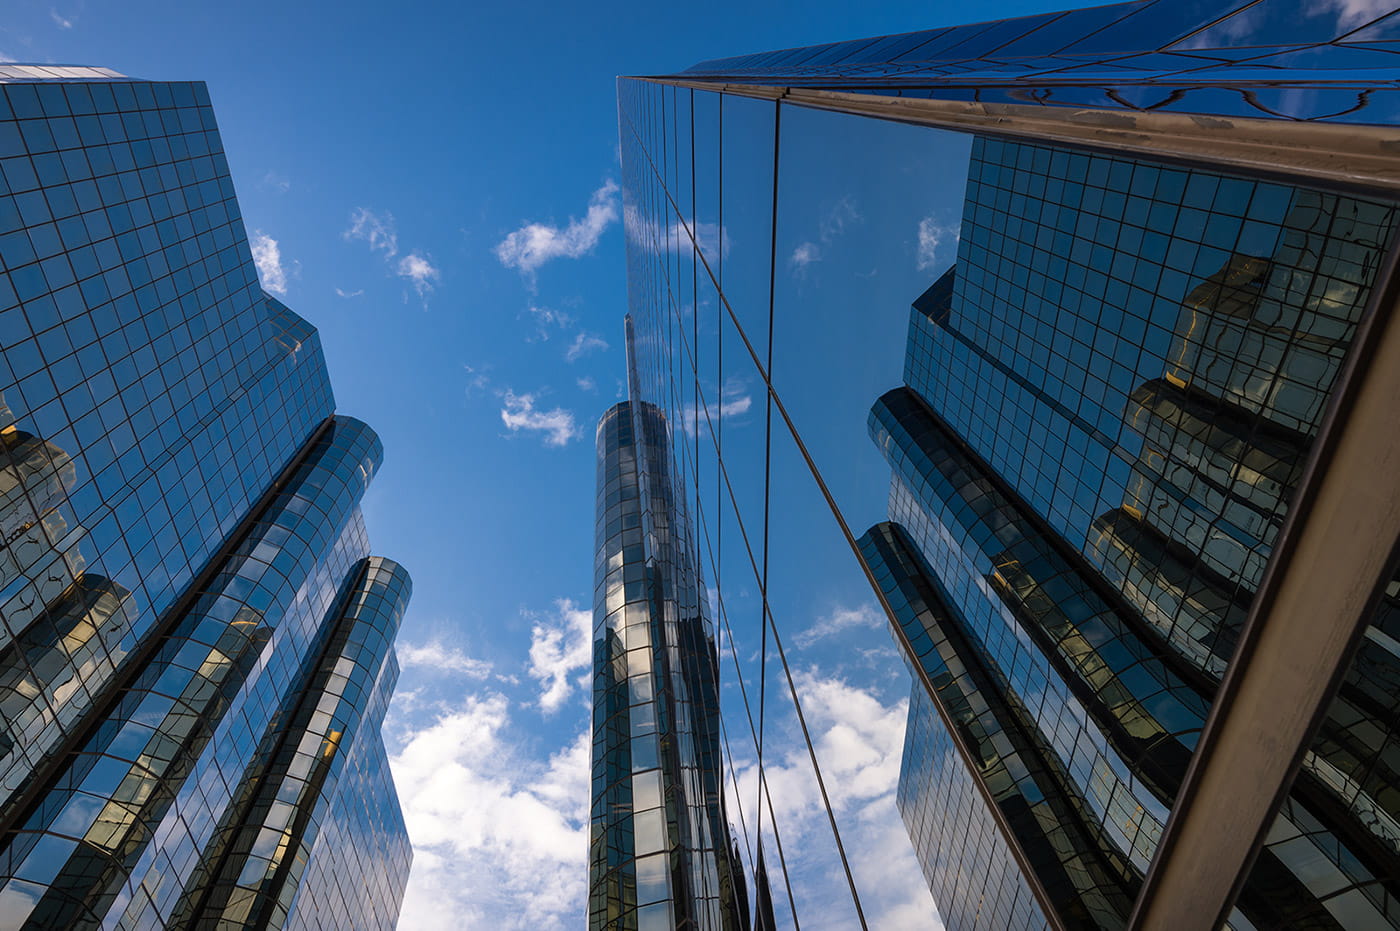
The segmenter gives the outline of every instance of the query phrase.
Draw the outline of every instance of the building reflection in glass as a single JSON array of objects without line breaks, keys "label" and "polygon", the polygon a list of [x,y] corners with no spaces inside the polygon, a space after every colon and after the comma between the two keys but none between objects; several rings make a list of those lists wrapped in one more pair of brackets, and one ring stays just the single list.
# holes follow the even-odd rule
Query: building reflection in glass
[{"label": "building reflection in glass", "polygon": [[[1013,703],[1023,706],[1068,776],[1052,786],[1064,806],[1090,813],[1104,855],[1127,858],[1131,890],[1144,875],[1268,559],[1361,313],[1394,212],[1386,205],[1307,190],[1251,190],[1228,178],[1109,159],[1097,175],[1090,156],[980,140],[974,148],[959,262],[913,303],[905,387],[882,398],[871,414],[871,434],[895,470],[890,516],[906,527],[928,562],[904,574],[944,589]],[[1395,820],[1352,773],[1380,789],[1390,770],[1364,761],[1356,730],[1387,729],[1385,638],[1370,635],[1332,711],[1230,921],[1236,927],[1361,927],[1393,920],[1386,877],[1400,875],[1400,861],[1375,842]],[[947,856],[919,850],[950,914],[966,912],[954,882],[937,878]],[[1211,191],[1199,229],[1206,239],[1185,251],[1181,222],[1199,188]],[[1084,185],[1084,195],[1062,190],[1052,203],[1033,174],[1041,164]],[[915,838],[936,834],[939,815],[906,804],[904,814]],[[1096,242],[1120,243],[1129,235],[1140,247],[1126,265],[1113,250],[1093,265]],[[1025,828],[1009,822],[1047,891],[1054,888]],[[1047,269],[1064,261],[1066,285],[1050,286]],[[1234,222],[1214,219],[1234,203],[1243,211]],[[1085,926],[1120,927],[1127,912]],[[1132,349],[1113,328],[1142,333]],[[1267,228],[1254,204],[1265,204],[1275,219]],[[907,767],[901,779],[911,786],[924,778]],[[1164,206],[1169,196],[1185,196],[1185,208]],[[925,735],[938,725],[910,720]],[[1058,898],[1061,918],[1075,914]]]},{"label": "building reflection in glass", "polygon": [[[662,409],[643,400],[628,400],[606,411],[597,428],[597,504],[594,623],[593,778],[590,853],[589,927],[596,929],[666,929],[677,927],[738,931],[748,926],[748,901],[725,814],[719,721],[718,656],[682,493],[671,469],[670,427]],[[633,359],[631,319],[627,321],[628,356]]]}]

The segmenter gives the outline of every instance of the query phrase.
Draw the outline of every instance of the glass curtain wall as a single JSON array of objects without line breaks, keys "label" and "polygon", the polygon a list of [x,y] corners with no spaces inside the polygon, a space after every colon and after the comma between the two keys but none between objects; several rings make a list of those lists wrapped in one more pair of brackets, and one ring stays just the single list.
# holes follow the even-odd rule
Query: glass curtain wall
[{"label": "glass curtain wall", "polygon": [[[763,853],[780,919],[849,928],[900,905],[934,913],[933,901],[903,899],[881,875],[923,877],[948,928],[1126,926],[1370,302],[1395,237],[1396,205],[1387,197],[1076,147],[959,133],[764,99],[761,83],[961,98],[930,87],[956,70],[900,76],[877,63],[939,38],[923,34],[703,64],[692,71],[753,83],[744,95],[630,78],[619,82],[630,307],[637,334],[637,395],[667,412],[676,474],[684,478],[720,641],[727,762],[741,856],[752,871]],[[1394,764],[1400,655],[1393,582],[1386,591],[1230,917],[1232,928],[1400,928],[1400,785]],[[824,691],[836,679],[909,714],[897,795],[875,793],[832,734]],[[1144,3],[1092,10],[1124,40]],[[900,816],[914,842],[873,843],[871,822]],[[1051,16],[1016,27],[1045,36],[1071,26]],[[1230,40],[1208,30],[1175,57]],[[1242,97],[1221,91],[1210,106],[1233,113]],[[1275,3],[1257,26],[1265,31],[1288,10]],[[996,24],[999,47],[1019,40],[1008,24]],[[870,609],[881,623],[843,622]]]}]

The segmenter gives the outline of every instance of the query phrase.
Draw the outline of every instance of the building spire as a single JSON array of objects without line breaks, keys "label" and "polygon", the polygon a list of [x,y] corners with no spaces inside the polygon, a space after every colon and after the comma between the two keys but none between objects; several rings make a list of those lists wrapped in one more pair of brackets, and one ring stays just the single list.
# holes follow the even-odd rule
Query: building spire
[{"label": "building spire", "polygon": [[627,366],[628,388],[628,399],[634,401],[641,401],[641,395],[635,348],[635,330],[632,316],[629,312],[625,317],[625,346]]}]

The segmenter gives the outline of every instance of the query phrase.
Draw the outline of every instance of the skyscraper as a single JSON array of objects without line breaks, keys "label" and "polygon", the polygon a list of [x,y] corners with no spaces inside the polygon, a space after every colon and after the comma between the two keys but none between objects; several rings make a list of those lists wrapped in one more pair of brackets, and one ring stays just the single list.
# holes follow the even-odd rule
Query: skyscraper
[{"label": "skyscraper", "polygon": [[[1050,891],[1051,869],[1036,871],[1059,910],[1112,928],[1125,919],[1183,780],[1220,676],[1227,668],[1345,351],[1363,311],[1395,211],[1383,202],[1112,159],[1095,172],[1087,156],[1063,152],[1057,178],[1106,180],[1118,206],[1095,211],[1093,238],[1079,233],[1093,183],[1068,180],[1055,204],[1055,224],[1072,231],[1055,246],[1019,250],[1007,244],[1010,217],[1024,218],[1016,238],[1039,243],[1048,206],[1017,190],[1001,201],[1005,166],[1037,157],[1023,145],[979,140],[974,146],[958,265],[915,304],[904,387],[884,396],[871,414],[872,435],[897,472],[890,517],[901,526],[877,528],[865,541],[890,595],[910,585],[922,588],[922,609],[896,608],[903,630],[939,643],[925,670],[940,695],[955,663],[988,668],[975,690],[1006,703],[1000,728],[1029,735],[1016,754],[1027,772],[1041,774],[1026,801],[999,800],[1000,808],[1059,809],[1016,831],[1028,848],[1047,830],[1085,822],[1072,856],[1104,864],[1078,891]],[[1333,901],[1346,886],[1379,889],[1390,872],[1385,861],[1368,860],[1365,823],[1335,808],[1336,771],[1324,758],[1309,755],[1275,832],[1308,844],[1307,860],[1264,845],[1231,924],[1280,928],[1305,921],[1372,924],[1386,920],[1384,898]],[[1132,276],[1159,283],[1121,306],[1097,296],[1114,289],[1114,278],[1073,259],[1074,252],[1128,235],[1160,204],[1158,259],[1143,275],[1151,247],[1137,250]],[[1016,332],[1047,324],[1046,342],[1065,355],[1038,371],[1029,345],[1008,345],[986,321],[1001,318]],[[1076,362],[1072,335],[1086,316],[1109,333],[1141,330],[1131,358],[1101,337]],[[1192,190],[1209,186],[1212,224],[1183,236],[1181,211],[1192,210]],[[1067,288],[998,286],[998,281],[1027,281],[1031,265],[1064,267]],[[943,896],[953,914],[976,909],[980,888]],[[1004,627],[1044,657],[1019,660]],[[1133,183],[1115,192],[1112,179],[1120,164],[1131,168]],[[1102,888],[1114,874],[1121,889],[1116,908]],[[1003,755],[983,748],[983,766],[1010,765]],[[1044,690],[1059,700],[1037,706],[1023,696]],[[1011,407],[1026,413],[1019,424],[992,413]],[[1053,483],[1035,480],[1051,461],[1057,464]],[[907,780],[931,778],[909,768]],[[1093,763],[1076,773],[1076,757]]]},{"label": "skyscraper", "polygon": [[[673,474],[668,420],[661,408],[635,398],[608,409],[597,427],[597,483],[593,670],[594,674],[589,926],[595,929],[706,929],[738,931],[748,928],[746,883],[733,856],[723,796],[724,765],[720,755],[718,657],[683,491]],[[634,334],[627,318],[627,347],[632,359]]]},{"label": "skyscraper", "polygon": [[0,260],[0,586],[0,925],[9,928],[184,927],[393,928],[411,855],[378,730],[398,673],[392,643],[411,591],[407,573],[393,561],[371,555],[358,503],[383,458],[380,442],[366,424],[337,414],[316,330],[260,288],[204,85],[138,81],[101,68],[0,65]]},{"label": "skyscraper", "polygon": [[[914,679],[898,802],[920,863],[948,928],[1400,928],[1400,799],[1396,566],[1400,505],[1393,399],[1400,386],[1400,324],[1395,323],[1397,12],[1267,0],[1218,6],[1141,2],[716,60],[673,75],[620,82],[632,311],[651,340],[647,392],[674,412],[701,411],[712,427],[677,437],[679,459],[707,477],[696,510],[737,529],[754,550],[765,624],[802,603],[769,579],[769,536],[820,509],[838,532],[786,545],[832,574],[838,548],[871,583]],[[850,395],[871,384],[870,366],[890,356],[888,278],[923,272],[902,337],[903,376],[893,367],[864,403],[887,486],[851,450]],[[723,430],[725,386],[745,378],[765,395],[768,434],[756,453]],[[950,172],[967,180],[955,204],[931,196]],[[769,504],[801,475],[806,504]],[[888,487],[887,521],[870,512],[870,488]],[[746,469],[762,472],[762,496],[737,488]]]}]

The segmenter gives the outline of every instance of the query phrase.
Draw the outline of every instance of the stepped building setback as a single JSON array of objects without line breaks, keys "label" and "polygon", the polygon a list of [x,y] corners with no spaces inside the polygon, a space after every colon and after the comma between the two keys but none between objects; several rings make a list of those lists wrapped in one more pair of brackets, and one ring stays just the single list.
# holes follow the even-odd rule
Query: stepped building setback
[{"label": "stepped building setback", "polygon": [[371,552],[359,503],[383,458],[382,445],[368,425],[337,414],[316,330],[260,288],[205,86],[132,80],[104,69],[5,64],[0,76],[0,529],[0,927],[22,929],[225,927],[308,929],[393,929],[412,857],[379,730],[398,672],[392,644],[412,589],[404,568]]},{"label": "stepped building setback", "polygon": [[[726,570],[715,603],[742,603],[741,586],[760,586],[762,623],[798,624],[808,590],[834,584],[840,563],[870,584],[913,680],[897,804],[944,925],[965,929],[1400,929],[1400,374],[1400,12],[1359,4],[1266,0],[1220,4],[1141,0],[1111,6],[718,59],[680,73],[619,80],[630,298],[645,396],[687,426],[672,437],[680,472],[693,479],[699,538],[744,548],[755,569]],[[766,438],[749,444],[725,402],[736,385],[750,385]],[[768,553],[772,526],[814,527],[783,562]],[[933,199],[951,173],[967,180],[943,217]],[[794,581],[777,574],[791,561],[806,571]]]}]

